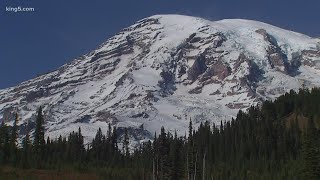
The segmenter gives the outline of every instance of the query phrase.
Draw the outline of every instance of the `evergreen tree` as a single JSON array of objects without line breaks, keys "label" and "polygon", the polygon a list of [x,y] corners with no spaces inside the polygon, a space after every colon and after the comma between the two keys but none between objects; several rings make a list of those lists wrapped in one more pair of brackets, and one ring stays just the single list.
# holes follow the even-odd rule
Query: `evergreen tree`
[{"label": "evergreen tree", "polygon": [[309,118],[308,124],[308,128],[306,130],[303,145],[303,155],[304,169],[303,167],[305,177],[308,179],[319,179],[320,177],[320,160],[319,145],[319,141],[318,139],[319,135],[317,130],[316,130],[314,122],[313,123],[313,118]]},{"label": "evergreen tree", "polygon": [[40,106],[37,113],[36,121],[36,125],[34,134],[33,151],[35,155],[35,160],[36,166],[42,166],[41,161],[42,163],[41,159],[44,154],[45,145],[44,132],[44,120],[42,112],[42,107]]},{"label": "evergreen tree", "polygon": [[16,163],[18,156],[17,142],[18,134],[18,113],[15,114],[15,119],[13,123],[13,127],[12,125],[11,131],[9,143],[10,148],[9,149],[10,162],[14,164]]},{"label": "evergreen tree", "polygon": [[23,168],[28,168],[30,167],[31,151],[31,146],[32,148],[29,132],[29,128],[27,123],[26,128],[26,134],[23,140],[22,145],[22,156],[21,163]]},{"label": "evergreen tree", "polygon": [[187,145],[187,150],[188,148],[187,155],[187,175],[188,179],[192,179],[193,176],[194,178],[195,158],[195,150],[193,136],[193,128],[191,119],[190,118],[189,127],[189,133]]},{"label": "evergreen tree", "polygon": [[163,126],[161,129],[161,132],[158,139],[158,154],[159,162],[158,166],[159,172],[159,178],[162,179],[168,179],[170,176],[170,167],[169,154],[170,146],[167,134],[166,135],[165,130]]},{"label": "evergreen tree", "polygon": [[77,157],[78,161],[82,162],[84,159],[84,155],[85,151],[84,142],[83,136],[81,132],[81,128],[79,126],[78,130],[77,147]]},{"label": "evergreen tree", "polygon": [[92,149],[93,157],[94,157],[96,161],[101,161],[101,157],[103,152],[102,153],[103,144],[102,146],[103,139],[103,135],[100,127],[97,132],[95,137],[92,142]]},{"label": "evergreen tree", "polygon": [[112,146],[115,152],[118,148],[117,143],[118,136],[117,135],[117,130],[115,126],[113,127],[112,136]]},{"label": "evergreen tree", "polygon": [[4,164],[8,162],[10,153],[10,138],[8,127],[4,122],[4,119],[1,124],[0,131],[0,163]]},{"label": "evergreen tree", "polygon": [[112,130],[111,125],[112,124],[108,123],[108,133],[107,138],[110,143],[112,139]]},{"label": "evergreen tree", "polygon": [[19,122],[18,117],[19,119],[18,114],[17,112],[15,115],[15,118],[11,132],[10,143],[11,152],[12,152],[16,151],[17,147],[18,130],[18,120]]},{"label": "evergreen tree", "polygon": [[129,157],[130,154],[129,149],[129,140],[128,131],[126,127],[124,130],[124,134],[123,147],[123,151],[126,157]]},{"label": "evergreen tree", "polygon": [[178,139],[176,131],[175,132],[174,139],[171,141],[170,146],[170,151],[169,153],[171,165],[170,166],[170,178],[175,180],[182,179],[183,175],[183,162],[182,158],[183,158],[181,151],[182,151],[182,146],[181,139]]}]

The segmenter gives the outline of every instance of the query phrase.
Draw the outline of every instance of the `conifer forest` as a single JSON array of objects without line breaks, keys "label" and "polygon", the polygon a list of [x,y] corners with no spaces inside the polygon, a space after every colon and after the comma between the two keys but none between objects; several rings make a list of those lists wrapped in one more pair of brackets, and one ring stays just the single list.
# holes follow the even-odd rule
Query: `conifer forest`
[{"label": "conifer forest", "polygon": [[[169,132],[163,128],[154,135],[154,140],[145,143],[133,149],[129,145],[129,136],[126,128],[120,143],[116,128],[109,125],[109,131],[104,132],[99,129],[91,143],[85,144],[80,128],[70,132],[68,137],[60,137],[55,139],[45,138],[44,117],[40,106],[35,120],[36,125],[34,131],[28,130],[19,142],[18,112],[12,127],[2,123],[0,129],[0,179],[43,179],[28,172],[36,171],[56,173],[61,172],[72,172],[76,174],[83,174],[82,178],[100,179],[135,180],[229,180],[237,179],[244,180],[251,180],[263,179],[267,180],[284,179],[320,179],[320,89],[314,89],[310,90],[302,89],[298,92],[291,91],[273,101],[267,101],[256,107],[250,107],[247,112],[239,111],[235,118],[227,122],[222,121],[218,124],[202,123],[197,129],[193,125],[194,119],[190,119],[189,131],[181,138],[174,132]],[[69,179],[66,175],[64,179]]]}]

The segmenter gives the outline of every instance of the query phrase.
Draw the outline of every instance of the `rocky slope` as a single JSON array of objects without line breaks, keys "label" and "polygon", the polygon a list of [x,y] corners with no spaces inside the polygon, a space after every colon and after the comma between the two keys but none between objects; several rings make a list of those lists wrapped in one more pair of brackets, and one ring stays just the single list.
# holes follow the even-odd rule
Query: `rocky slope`
[{"label": "rocky slope", "polygon": [[21,134],[23,134],[26,122],[33,124],[36,110],[39,106],[43,106],[46,119],[47,134],[53,138],[59,135],[66,135],[71,131],[81,127],[86,140],[91,140],[99,127],[106,133],[108,122],[119,128],[119,133],[123,132],[123,127],[130,127],[129,131],[133,144],[152,138],[154,132],[159,130],[162,126],[171,131],[177,130],[179,135],[185,135],[190,117],[196,125],[207,120],[218,123],[222,120],[230,120],[239,109],[243,109],[267,99],[272,99],[292,89],[296,90],[303,87],[311,87],[320,86],[320,40],[255,21],[236,19],[230,19],[212,22],[199,18],[177,15],[157,15],[141,20],[112,37],[95,50],[76,59],[56,70],[22,83],[18,86],[0,90],[0,120],[11,124],[14,111],[18,111],[21,118]]}]

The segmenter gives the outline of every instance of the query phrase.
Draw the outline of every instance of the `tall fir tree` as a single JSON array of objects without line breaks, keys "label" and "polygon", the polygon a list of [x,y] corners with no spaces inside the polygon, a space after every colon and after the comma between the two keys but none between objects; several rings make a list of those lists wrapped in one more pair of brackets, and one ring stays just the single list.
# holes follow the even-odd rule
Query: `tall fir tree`
[{"label": "tall fir tree", "polygon": [[3,164],[7,163],[9,159],[10,151],[10,136],[9,132],[8,127],[4,122],[4,119],[1,124],[0,131],[0,163]]},{"label": "tall fir tree", "polygon": [[12,129],[11,129],[10,146],[10,161],[14,164],[16,163],[18,156],[17,142],[18,134],[19,133],[18,130],[19,117],[17,111],[15,114],[15,119],[13,123]]},{"label": "tall fir tree", "polygon": [[10,143],[11,148],[16,149],[17,147],[17,141],[18,135],[19,131],[18,133],[18,128],[19,118],[18,113],[15,113],[15,120],[14,120],[11,132]]},{"label": "tall fir tree", "polygon": [[113,129],[112,134],[111,140],[112,139],[111,141],[113,149],[113,151],[117,151],[118,149],[117,141],[118,139],[117,133],[117,129],[114,125]]},{"label": "tall fir tree", "polygon": [[101,158],[103,151],[102,153],[102,149],[103,145],[102,146],[103,139],[103,135],[100,127],[97,132],[95,137],[92,142],[92,149],[93,157],[94,157],[96,161],[100,161],[102,160]]},{"label": "tall fir tree", "polygon": [[31,148],[32,146],[30,138],[29,129],[28,122],[25,129],[26,129],[26,134],[23,140],[22,145],[22,155],[21,164],[23,168],[29,168],[30,166],[30,162],[31,158],[30,156],[32,155]]},{"label": "tall fir tree", "polygon": [[128,130],[126,127],[124,130],[123,148],[123,151],[126,157],[129,157],[130,154],[129,149],[129,139]]},{"label": "tall fir tree", "polygon": [[41,166],[42,163],[41,159],[44,154],[45,145],[44,132],[44,119],[42,109],[42,107],[40,106],[37,113],[36,121],[36,125],[34,133],[33,149],[35,156],[35,163],[38,165],[36,166]]},{"label": "tall fir tree", "polygon": [[189,132],[187,144],[187,166],[186,164],[187,172],[187,177],[188,179],[192,179],[192,177],[194,177],[195,159],[195,150],[193,136],[193,128],[192,121],[190,118],[189,125]]},{"label": "tall fir tree", "polygon": [[303,167],[303,171],[306,178],[311,180],[320,178],[320,158],[319,145],[319,141],[318,136],[319,138],[319,133],[315,127],[315,125],[312,117],[310,117],[308,121],[308,126],[305,133],[303,142],[303,146],[302,153],[304,166]]},{"label": "tall fir tree", "polygon": [[108,123],[108,127],[107,138],[110,143],[111,143],[112,135],[112,130],[111,125],[112,124]]}]

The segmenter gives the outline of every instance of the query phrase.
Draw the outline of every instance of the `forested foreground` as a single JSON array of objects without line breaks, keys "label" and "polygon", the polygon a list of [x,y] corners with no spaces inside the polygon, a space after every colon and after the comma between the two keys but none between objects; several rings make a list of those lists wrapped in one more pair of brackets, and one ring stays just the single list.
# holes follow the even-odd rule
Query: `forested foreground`
[{"label": "forested foreground", "polygon": [[[21,146],[17,146],[18,129],[17,125],[18,116],[11,128],[2,123],[0,133],[0,161],[1,165],[0,178],[20,177],[29,171],[29,177],[36,177],[37,172],[47,172],[49,177],[72,179],[90,178],[95,179],[152,179],[156,180],[169,179],[175,180],[182,179],[190,180],[201,179],[314,179],[320,179],[320,89],[310,90],[301,90],[297,93],[293,91],[282,96],[273,102],[266,101],[259,107],[250,107],[247,113],[240,111],[235,119],[217,124],[204,123],[194,130],[191,119],[187,137],[177,137],[176,133],[171,133],[162,128],[160,134],[156,135],[153,142],[147,142],[129,153],[129,139],[127,131],[125,131],[121,150],[118,146],[116,130],[109,127],[109,132],[101,132],[100,128],[93,140],[89,145],[84,145],[80,127],[66,138],[62,137],[53,140],[49,139],[45,140],[43,122],[42,109],[39,108],[36,120],[36,127],[33,135],[35,140],[30,139],[31,133],[26,133]],[[55,172],[62,175],[54,176]],[[8,168],[14,170],[6,172]]]}]

